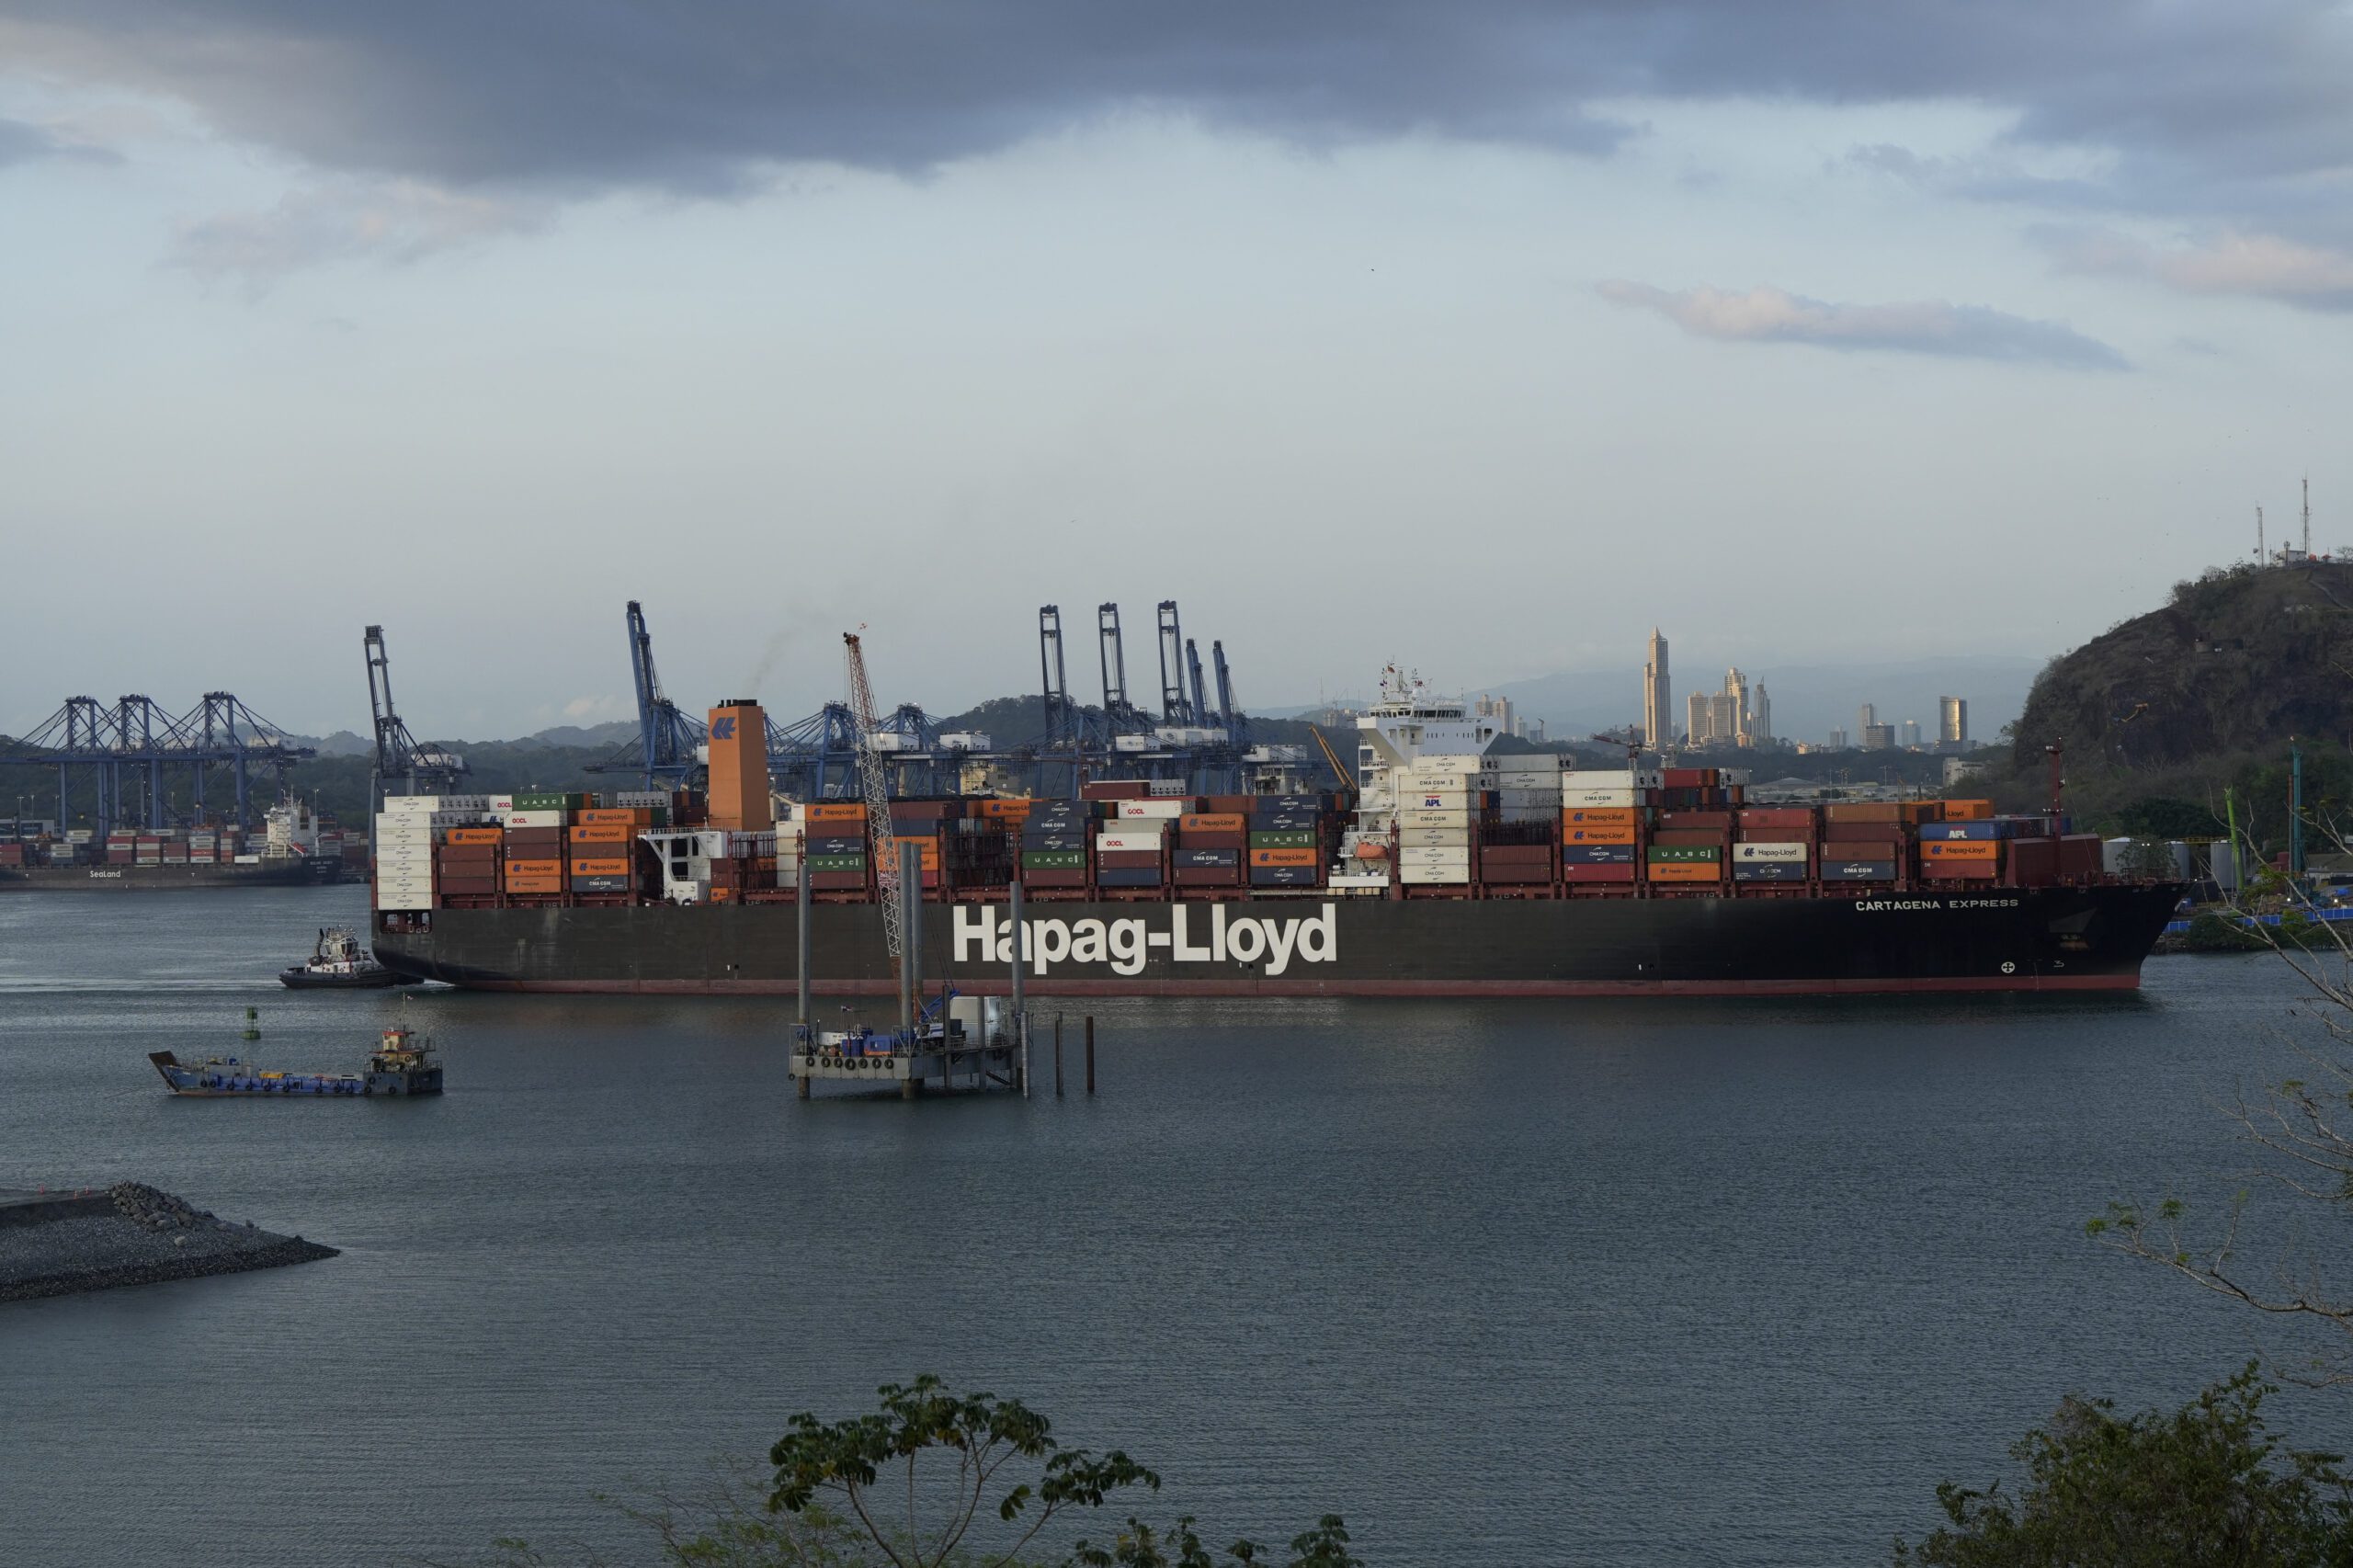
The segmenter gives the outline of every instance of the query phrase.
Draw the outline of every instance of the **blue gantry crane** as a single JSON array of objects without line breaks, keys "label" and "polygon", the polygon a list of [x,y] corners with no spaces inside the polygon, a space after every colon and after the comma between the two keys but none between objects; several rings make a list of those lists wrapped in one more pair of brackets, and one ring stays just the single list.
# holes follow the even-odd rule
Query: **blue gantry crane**
[{"label": "blue gantry crane", "polygon": [[226,768],[232,797],[228,817],[242,828],[251,826],[253,779],[267,769],[281,791],[290,765],[316,755],[314,748],[290,744],[281,732],[227,692],[214,691],[184,714],[174,716],[143,695],[123,695],[108,705],[85,695],[72,698],[24,738],[0,742],[0,762],[56,767],[60,825],[72,821],[77,780],[86,786],[90,819],[101,835],[117,827],[159,828],[214,820],[207,800],[207,782],[213,767]]},{"label": "blue gantry crane", "polygon": [[1083,708],[1071,698],[1066,685],[1062,625],[1058,606],[1040,607],[1040,633],[1044,724],[1041,734],[1017,750],[1016,758],[1033,767],[1036,790],[1041,796],[1074,795],[1086,778],[1140,778],[1181,781],[1195,793],[1237,793],[1246,744],[1246,722],[1233,705],[1232,682],[1221,642],[1211,642],[1219,701],[1211,707],[1197,643],[1184,636],[1177,604],[1172,600],[1158,604],[1156,625],[1161,677],[1159,715],[1142,710],[1129,697],[1119,607],[1114,602],[1098,605],[1097,633],[1103,699],[1099,710]]},{"label": "blue gantry crane", "polygon": [[370,694],[374,743],[370,812],[390,794],[416,795],[450,793],[470,770],[461,755],[417,742],[395,710],[389,672],[389,661],[381,626],[366,626],[363,640]]}]

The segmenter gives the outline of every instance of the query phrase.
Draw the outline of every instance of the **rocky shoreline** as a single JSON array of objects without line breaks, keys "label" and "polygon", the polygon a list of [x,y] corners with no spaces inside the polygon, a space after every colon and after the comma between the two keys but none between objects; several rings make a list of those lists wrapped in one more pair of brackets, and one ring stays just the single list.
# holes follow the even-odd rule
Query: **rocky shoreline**
[{"label": "rocky shoreline", "polygon": [[27,1220],[0,1225],[0,1303],[114,1288],[286,1266],[337,1256],[333,1247],[220,1220],[168,1193],[140,1183],[120,1183],[88,1199],[61,1199],[24,1206]]}]

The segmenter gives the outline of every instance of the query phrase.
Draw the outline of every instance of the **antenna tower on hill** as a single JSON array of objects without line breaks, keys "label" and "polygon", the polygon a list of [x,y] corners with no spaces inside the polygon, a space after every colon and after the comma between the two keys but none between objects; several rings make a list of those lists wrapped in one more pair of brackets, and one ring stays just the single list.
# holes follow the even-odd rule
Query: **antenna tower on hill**
[{"label": "antenna tower on hill", "polygon": [[2309,479],[2307,474],[2302,481],[2302,553],[2307,560],[2311,559],[2312,551],[2309,497]]}]

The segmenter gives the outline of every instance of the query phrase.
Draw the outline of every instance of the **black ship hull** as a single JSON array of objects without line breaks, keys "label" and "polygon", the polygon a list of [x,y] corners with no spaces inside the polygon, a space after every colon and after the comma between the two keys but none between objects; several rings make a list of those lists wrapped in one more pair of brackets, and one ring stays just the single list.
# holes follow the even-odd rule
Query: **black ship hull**
[{"label": "black ship hull", "polygon": [[[1265,898],[1232,903],[1031,903],[1024,986],[1031,995],[1529,996],[2130,990],[2183,891],[2175,884],[1874,893],[1855,897],[1473,900]],[[402,921],[379,915],[372,943],[378,960],[404,976],[483,989],[591,993],[787,994],[796,990],[797,909],[782,904],[441,909]],[[983,995],[1010,990],[1011,932],[1004,904],[930,904],[921,909],[922,981]],[[818,905],[812,919],[812,991],[822,995],[886,995],[896,990],[875,905]]]},{"label": "black ship hull", "polygon": [[339,859],[326,857],[308,857],[260,865],[203,864],[84,865],[0,869],[0,892],[102,892],[323,885],[343,881],[347,872]]}]

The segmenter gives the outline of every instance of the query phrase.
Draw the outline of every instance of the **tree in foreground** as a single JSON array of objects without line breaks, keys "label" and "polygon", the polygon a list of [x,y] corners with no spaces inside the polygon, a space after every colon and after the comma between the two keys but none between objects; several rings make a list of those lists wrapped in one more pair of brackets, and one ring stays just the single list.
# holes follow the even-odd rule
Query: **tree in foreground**
[{"label": "tree in foreground", "polygon": [[[2293,970],[2303,990],[2298,1015],[2320,1026],[2324,1037],[2290,1045],[2306,1064],[2305,1074],[2234,1098],[2225,1111],[2255,1157],[2257,1186],[2313,1206],[2334,1226],[2353,1222],[2353,936],[2339,923],[2325,921],[2307,886],[2268,869],[2250,879],[2229,919],[2202,915],[2191,923],[2195,946],[2270,948]],[[2159,1265],[2282,1324],[2300,1323],[2321,1330],[2315,1350],[2292,1361],[2273,1356],[2273,1373],[2296,1383],[2353,1383],[2353,1298],[2346,1282],[2325,1279],[2321,1256],[2276,1255],[2265,1261],[2249,1257],[2242,1233],[2253,1191],[2245,1188],[2201,1214],[2178,1195],[2154,1202],[2115,1202],[2086,1226],[2093,1238],[2128,1256]],[[2350,854],[2353,845],[2332,821],[2314,821],[2313,830]]]},{"label": "tree in foreground", "polygon": [[2264,1429],[2259,1405],[2276,1389],[2260,1381],[2253,1364],[2173,1413],[2153,1411],[2120,1419],[2109,1402],[2068,1399],[2046,1426],[2030,1432],[2010,1451],[2028,1470],[2026,1483],[2013,1498],[1996,1483],[1981,1491],[1946,1483],[1937,1495],[1949,1523],[1914,1547],[1896,1542],[1894,1562],[1921,1568],[2339,1568],[2353,1563],[2353,1482],[2339,1470],[2341,1455],[2288,1449]]},{"label": "tree in foreground", "polygon": [[[1204,1545],[1190,1516],[1159,1530],[1132,1516],[1107,1540],[1078,1540],[1058,1555],[1046,1549],[1050,1526],[1085,1517],[1133,1488],[1156,1493],[1161,1478],[1118,1449],[1101,1455],[1060,1446],[1047,1419],[1021,1403],[985,1393],[952,1394],[936,1376],[924,1375],[906,1386],[884,1384],[874,1413],[831,1422],[801,1412],[770,1450],[764,1483],[747,1493],[742,1474],[721,1471],[715,1485],[688,1501],[664,1496],[650,1506],[617,1505],[622,1514],[654,1535],[662,1562],[679,1568],[1362,1568],[1339,1516],[1328,1515],[1291,1540],[1287,1556],[1241,1539],[1216,1554]],[[498,1568],[547,1568],[554,1561],[520,1540],[500,1540]]]}]

